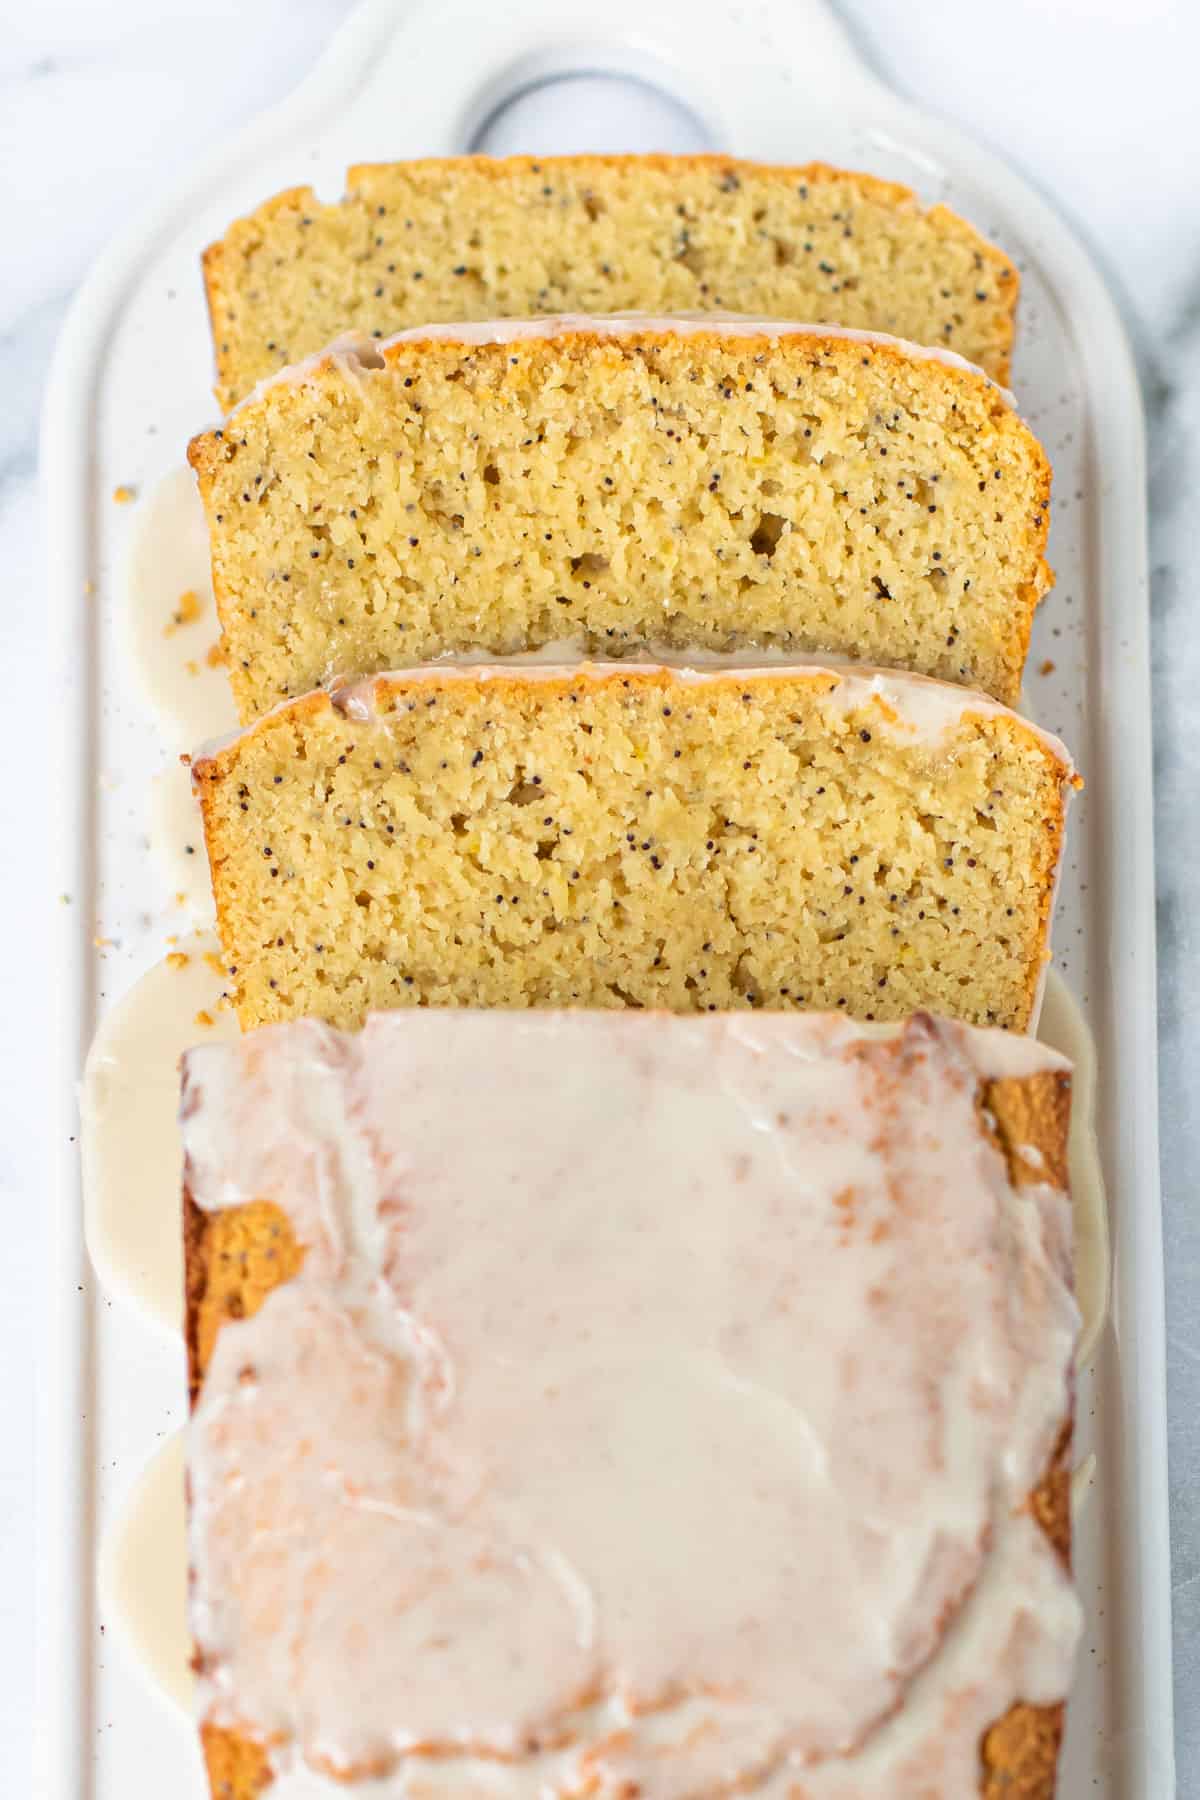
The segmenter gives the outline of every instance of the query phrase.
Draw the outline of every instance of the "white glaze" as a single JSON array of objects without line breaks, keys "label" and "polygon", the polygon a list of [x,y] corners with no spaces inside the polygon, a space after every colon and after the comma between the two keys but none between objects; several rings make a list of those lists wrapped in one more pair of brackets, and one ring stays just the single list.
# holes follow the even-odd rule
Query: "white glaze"
[{"label": "white glaze", "polygon": [[1047,974],[1038,1037],[1064,1055],[1072,1065],[1072,1095],[1068,1152],[1071,1190],[1075,1220],[1075,1287],[1082,1318],[1077,1355],[1077,1367],[1084,1368],[1092,1357],[1109,1312],[1111,1257],[1108,1208],[1095,1122],[1096,1056],[1094,1039],[1078,1002],[1056,970]]},{"label": "white glaze", "polygon": [[[1079,1610],[1051,1550],[1020,1504],[1043,1470],[1066,1406],[1076,1312],[1061,1270],[1070,1228],[1064,1197],[1039,1184],[1014,1192],[975,1115],[978,1073],[1062,1065],[1028,1040],[918,1024],[881,1042],[841,1018],[781,1014],[705,1019],[627,1015],[428,1012],[378,1015],[354,1038],[307,1021],[188,1056],[184,1124],[189,1182],[201,1206],[277,1198],[309,1249],[300,1275],[220,1336],[191,1430],[193,1627],[209,1663],[201,1710],[285,1734],[275,1758],[279,1798],[327,1791],[316,1775],[379,1759],[392,1767],[371,1795],[565,1795],[590,1757],[605,1795],[632,1778],[657,1800],[715,1790],[727,1777],[780,1800],[799,1778],[812,1800],[872,1793],[966,1795],[976,1782],[979,1732],[1017,1697],[1045,1703],[1065,1693]],[[526,1729],[562,1736],[536,1755],[523,1750]],[[455,1753],[432,1761],[410,1750],[424,1741]]]},{"label": "white glaze", "polygon": [[[212,592],[207,524],[192,472],[187,466],[169,471],[141,504],[125,568],[123,611],[125,652],[144,696],[155,716],[169,758],[153,781],[148,829],[151,849],[171,892],[178,895],[189,927],[211,929],[213,908],[202,829],[188,777],[178,758],[200,737],[235,727],[236,711],[224,667],[208,660],[219,634]],[[183,594],[195,594],[198,616],[182,625],[172,623]]]},{"label": "white glaze", "polygon": [[[225,668],[208,662],[208,654],[219,637],[211,580],[208,527],[192,471],[185,466],[170,471],[140,505],[125,571],[123,603],[124,641],[127,656],[169,750],[183,753],[200,736],[229,729],[237,720]],[[195,594],[199,613],[190,623],[172,625],[182,595]]]},{"label": "white glaze", "polygon": [[1097,1459],[1094,1452],[1089,1452],[1072,1472],[1070,1492],[1071,1515],[1073,1523],[1081,1516],[1090,1498],[1095,1482],[1097,1466]]},{"label": "white glaze", "polygon": [[[207,1038],[229,1039],[237,1035],[236,1015],[220,1006],[225,978],[205,959],[218,953],[215,937],[187,937],[171,953],[188,957],[182,967],[159,962],[105,1015],[91,1047],[84,1072],[80,1101],[85,1234],[92,1263],[107,1288],[127,1298],[153,1320],[177,1332],[182,1319],[183,1267],[178,1204],[183,1158],[177,1123],[180,1057],[189,1046]],[[200,1012],[214,1020],[210,1027],[196,1022]]]},{"label": "white glaze", "polygon": [[178,758],[171,759],[151,783],[151,812],[148,832],[150,848],[169,887],[192,928],[202,931],[215,931],[215,912],[201,812],[193,789],[189,768]]},{"label": "white glaze", "polygon": [[98,1595],[102,1616],[117,1628],[147,1678],[186,1713],[194,1707],[195,1682],[191,1667],[192,1643],[188,1627],[186,1597],[186,1515],[184,1485],[184,1434],[181,1429],[169,1436],[140,1473],[115,1516],[108,1523],[100,1547],[97,1570]]},{"label": "white glaze", "polygon": [[805,336],[893,349],[916,362],[933,362],[980,380],[995,389],[1007,405],[1016,411],[1016,398],[978,367],[954,351],[938,346],[925,346],[885,333],[850,327],[785,320],[722,311],[657,314],[630,312],[603,315],[563,314],[534,319],[437,323],[410,327],[381,340],[359,331],[345,332],[321,350],[260,380],[227,416],[232,418],[277,386],[310,381],[331,361],[353,380],[384,368],[387,350],[402,344],[446,342],[470,346],[500,345],[582,335],[618,338],[714,334],[734,339],[759,338],[770,344],[789,337]]},{"label": "white glaze", "polygon": [[[82,1094],[85,1220],[91,1257],[105,1284],[160,1322],[178,1325],[182,1275],[174,1201],[182,1156],[178,1135],[176,1082],[163,1074],[193,1042],[208,1039],[208,1029],[195,1025],[195,1013],[204,1009],[217,1020],[213,1033],[223,1040],[237,1036],[233,1015],[218,1006],[223,980],[204,962],[204,952],[216,953],[217,939],[204,935],[181,945],[192,959],[184,972],[160,963],[106,1016],[89,1057]],[[1086,1022],[1056,971],[1051,970],[1039,1037],[1069,1058],[1074,1067],[1069,1155],[1077,1297],[1082,1317],[1079,1352],[1081,1364],[1089,1359],[1106,1320],[1108,1303],[1109,1233],[1103,1178],[1094,1126],[1094,1048]],[[1005,1072],[1019,1074],[1038,1064],[1024,1059],[1041,1055],[1016,1033],[999,1040],[988,1034],[991,1071],[1000,1073],[1000,1057],[1012,1059]],[[896,1023],[861,1024],[862,1033],[888,1039],[900,1029]]]},{"label": "white glaze", "polygon": [[[486,682],[519,674],[529,681],[615,681],[629,676],[666,674],[690,686],[735,675],[744,681],[777,680],[791,672],[800,675],[828,674],[834,684],[822,703],[844,713],[874,704],[881,733],[935,746],[969,718],[1009,718],[1041,744],[1062,767],[1063,781],[1080,786],[1069,751],[1057,737],[984,694],[931,678],[850,661],[783,653],[774,658],[757,651],[657,656],[652,662],[645,659],[551,662],[543,651],[487,660],[458,656],[396,669],[365,678],[332,681],[326,690],[332,704],[350,718],[365,722],[376,714],[376,688],[428,680]],[[213,757],[301,703],[296,697],[281,701],[250,724],[207,741],[193,754],[194,765]]]}]

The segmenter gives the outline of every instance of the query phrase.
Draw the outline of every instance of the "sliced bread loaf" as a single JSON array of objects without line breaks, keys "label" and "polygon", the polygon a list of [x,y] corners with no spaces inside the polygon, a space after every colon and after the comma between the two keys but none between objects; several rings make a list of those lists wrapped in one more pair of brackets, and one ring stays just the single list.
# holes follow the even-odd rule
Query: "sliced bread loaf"
[{"label": "sliced bread loaf", "polygon": [[570,669],[433,669],[392,675],[283,704],[227,744],[194,759],[221,935],[243,1026],[309,1015],[352,1026],[374,1009],[413,1004],[500,1006],[640,1006],[683,1010],[809,1006],[887,1020],[924,1006],[970,1022],[1026,1028],[1040,987],[1072,770],[1062,746],[980,695],[910,677],[808,668],[681,670],[612,664]]},{"label": "sliced bread loaf", "polygon": [[338,674],[362,674],[474,648],[504,656],[569,638],[591,654],[618,655],[633,646],[719,650],[751,645],[848,656],[964,682],[1012,704],[1019,688],[1033,614],[1045,586],[1050,472],[1042,451],[998,387],[954,357],[886,339],[750,321],[574,320],[425,331],[329,352],[271,382],[190,448],[211,530],[214,581],[234,691],[243,721]]},{"label": "sliced bread loaf", "polygon": [[380,337],[419,323],[527,316],[559,312],[715,308],[862,326],[956,349],[1006,381],[1019,280],[1008,258],[942,205],[924,209],[909,188],[817,164],[796,168],[763,166],[715,156],[584,156],[541,160],[470,157],[351,168],[344,200],[324,206],[307,187],[281,193],[235,224],[204,255],[221,406],[227,410],[264,376],[313,352],[349,327]]},{"label": "sliced bread loaf", "polygon": [[917,1016],[889,1030],[820,1014],[692,1017],[586,1012],[510,1016],[432,1008],[375,1016],[355,1035],[305,1020],[187,1053],[183,1081],[187,1343],[194,1406],[188,1436],[190,1591],[200,1724],[213,1800],[342,1795],[342,1800],[541,1800],[741,1796],[758,1800],[1050,1800],[1080,1611],[1069,1581],[1069,1463],[1075,1335],[1065,1170],[1070,1078],[1063,1058],[1032,1040]]}]

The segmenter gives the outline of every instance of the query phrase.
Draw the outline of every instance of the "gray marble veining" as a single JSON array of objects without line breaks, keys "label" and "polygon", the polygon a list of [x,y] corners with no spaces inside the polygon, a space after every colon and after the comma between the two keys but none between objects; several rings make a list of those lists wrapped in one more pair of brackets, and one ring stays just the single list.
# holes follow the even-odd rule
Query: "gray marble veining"
[{"label": "gray marble veining", "polygon": [[1195,1197],[1200,1164],[1200,1113],[1195,1094],[1200,988],[1196,885],[1200,867],[1200,740],[1197,735],[1197,685],[1200,681],[1200,637],[1196,601],[1197,558],[1200,554],[1200,429],[1200,258],[1177,313],[1146,363],[1144,382],[1150,450],[1153,690],[1155,743],[1159,969],[1160,1102],[1166,1271],[1175,1676],[1180,1793],[1196,1791],[1185,1783],[1200,1783],[1200,1404],[1200,1210]]}]

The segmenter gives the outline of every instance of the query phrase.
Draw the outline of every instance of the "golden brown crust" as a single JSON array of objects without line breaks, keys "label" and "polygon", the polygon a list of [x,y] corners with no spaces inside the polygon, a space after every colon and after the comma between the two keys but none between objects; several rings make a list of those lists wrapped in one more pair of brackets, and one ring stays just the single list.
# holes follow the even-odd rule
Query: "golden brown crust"
[{"label": "golden brown crust", "polygon": [[[1035,873],[1042,883],[1037,936],[1042,948],[1040,964],[1031,970],[1026,1028],[1033,1019],[1047,964],[1050,956],[1050,938],[1057,893],[1057,881],[1051,878],[1051,872],[1060,868],[1064,845],[1066,825],[1067,791],[1059,787],[1044,820],[1043,857]],[[1083,779],[1077,774],[1072,774],[1068,787],[1078,792],[1083,786]]]},{"label": "golden brown crust", "polygon": [[[798,165],[770,165],[711,153],[688,156],[648,155],[593,155],[551,158],[477,156],[415,160],[402,166],[414,177],[444,178],[470,171],[499,183],[547,173],[584,179],[591,173],[623,173],[639,167],[659,173],[680,176],[700,171],[753,178],[783,186],[852,183],[864,199],[922,218],[941,238],[958,240],[975,254],[1003,303],[988,369],[1000,382],[1008,382],[1020,282],[1009,256],[943,203],[926,207],[912,188],[862,172],[841,170],[821,162]],[[234,295],[230,280],[233,242],[242,254],[253,248],[271,222],[288,213],[303,215],[325,210],[311,187],[295,187],[272,196],[252,212],[232,222],[224,238],[208,246],[201,259],[217,365],[217,397],[226,411],[241,397],[233,384],[234,358],[225,329],[234,319]],[[392,175],[395,164],[358,164],[348,169],[342,205],[355,200],[372,179]]]},{"label": "golden brown crust", "polygon": [[[253,1316],[273,1288],[294,1276],[305,1254],[280,1207],[260,1201],[218,1213],[201,1212],[185,1188],[183,1195],[186,1297],[185,1320],[191,1399],[195,1403],[219,1330],[228,1320]],[[980,1095],[981,1113],[1005,1157],[1011,1180],[1018,1187],[1044,1179],[1066,1186],[1071,1082],[1066,1073],[1044,1072],[1025,1078],[1007,1078],[984,1083]],[[986,1731],[980,1744],[980,1795],[983,1800],[1054,1800],[1065,1713],[1063,1702],[1041,1707],[1018,1702]],[[253,1736],[203,1723],[201,1734],[212,1800],[258,1800],[272,1782],[266,1752]],[[1030,1497],[1031,1509],[1065,1563],[1070,1564],[1070,1453],[1073,1421],[1067,1418],[1043,1480]],[[1020,1151],[1026,1145],[1039,1152],[1042,1167],[1036,1168]]]},{"label": "golden brown crust", "polygon": [[195,1402],[221,1326],[232,1319],[253,1317],[274,1288],[293,1277],[303,1262],[304,1248],[297,1242],[288,1216],[272,1202],[259,1201],[209,1214],[197,1208],[185,1186],[183,1204],[186,1297],[185,1318],[190,1397]]},{"label": "golden brown crust", "polygon": [[[231,296],[226,279],[229,251],[227,238],[213,242],[201,252],[201,268],[218,373],[217,397],[226,411],[232,402],[227,391],[226,373],[229,359],[225,330],[231,316]],[[299,187],[279,192],[238,225],[249,226],[252,220],[264,222],[280,212],[302,209],[306,204],[315,203],[315,196],[310,188]]]},{"label": "golden brown crust", "polygon": [[[194,1407],[219,1332],[227,1321],[253,1316],[273,1288],[292,1278],[303,1260],[304,1248],[298,1244],[287,1216],[277,1205],[260,1201],[213,1214],[197,1208],[185,1184],[183,1195],[183,1229],[185,1260],[185,1331],[190,1405]],[[199,1729],[212,1800],[257,1800],[273,1782],[266,1749],[249,1734],[204,1721]]]},{"label": "golden brown crust", "polygon": [[[1068,1185],[1068,1134],[1071,1100],[1071,1077],[1064,1071],[1047,1071],[1023,1078],[1009,1077],[989,1081],[982,1100],[995,1122],[997,1139],[1006,1156],[1009,1178],[1016,1189],[1044,1181],[1065,1189]],[[1020,1145],[1037,1149],[1040,1159],[1036,1164],[1017,1153]]]},{"label": "golden brown crust", "polygon": [[[193,792],[198,801],[211,865],[220,853],[214,849],[220,835],[216,803],[211,790],[223,778],[235,761],[239,743],[245,734],[240,732],[237,738],[217,750],[180,759],[190,766]],[[332,701],[327,690],[318,690],[289,705],[290,715],[298,721],[332,710]],[[223,884],[214,880],[212,885],[217,934],[223,946],[233,942],[232,923],[227,915]],[[248,729],[253,731],[265,726],[271,715],[267,714]]]},{"label": "golden brown crust", "polygon": [[[1025,1079],[1007,1078],[987,1083],[981,1102],[994,1123],[994,1134],[1005,1155],[1011,1181],[1017,1188],[1044,1180],[1065,1188],[1068,1180],[1068,1139],[1071,1081],[1066,1073],[1044,1072]],[[1036,1707],[1019,1701],[985,1733],[981,1747],[984,1800],[1053,1800],[1065,1713],[1064,1704]],[[1066,1565],[1070,1562],[1070,1477],[1071,1421],[1066,1421],[1045,1476],[1030,1498],[1030,1509]],[[1019,1153],[1023,1145],[1039,1151],[1039,1167]]]},{"label": "golden brown crust", "polygon": [[201,256],[201,267],[211,336],[215,345],[222,342],[226,305],[224,281],[226,261],[226,248],[224,242],[218,241],[206,247]]},{"label": "golden brown crust", "polygon": [[269,1789],[273,1782],[266,1751],[252,1737],[205,1722],[200,1725],[201,1742],[212,1800],[256,1800]]},{"label": "golden brown crust", "polygon": [[[1005,1156],[1010,1182],[1018,1189],[1046,1182],[1065,1191],[1069,1186],[1068,1156],[1072,1079],[1066,1071],[1046,1071],[1022,1078],[1010,1077],[987,1081],[979,1100],[985,1127]],[[1071,1428],[1068,1420],[1057,1443],[1045,1476],[1031,1497],[1031,1508],[1065,1564],[1070,1562],[1070,1460]],[[1036,1151],[1036,1158],[1022,1153],[1028,1150]]]},{"label": "golden brown crust", "polygon": [[1036,1707],[1019,1702],[985,1734],[981,1751],[984,1767],[981,1792],[984,1800],[1053,1800],[1057,1790],[1057,1771],[1065,1718],[1065,1703]]}]

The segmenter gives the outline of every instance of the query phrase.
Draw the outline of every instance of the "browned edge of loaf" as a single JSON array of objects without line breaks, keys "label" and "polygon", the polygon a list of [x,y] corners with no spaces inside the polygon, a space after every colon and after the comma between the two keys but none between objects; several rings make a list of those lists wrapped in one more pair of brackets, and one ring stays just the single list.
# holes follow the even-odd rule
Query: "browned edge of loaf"
[{"label": "browned edge of loaf", "polygon": [[[911,207],[945,235],[962,237],[983,257],[1007,303],[1007,328],[995,374],[1002,383],[1008,383],[1021,278],[1008,255],[942,202],[926,207],[912,188],[867,173],[843,170],[821,162],[798,165],[765,164],[714,153],[687,155],[590,155],[536,158],[524,155],[501,158],[478,156],[415,159],[405,164],[359,164],[347,169],[345,200],[351,198],[360,179],[371,170],[403,166],[415,170],[471,168],[496,180],[539,173],[544,169],[606,169],[642,166],[669,173],[705,169],[718,173],[742,171],[786,184],[805,182],[813,185],[848,180],[855,182],[865,195],[898,208]],[[206,246],[201,261],[217,375],[216,396],[228,387],[229,363],[221,348],[234,297],[225,274],[229,235],[234,229],[267,222],[279,213],[308,211],[322,206],[312,187],[300,186],[280,192],[231,224],[225,237]]]},{"label": "browned edge of loaf", "polygon": [[[686,341],[700,350],[727,349],[733,356],[770,348],[812,367],[834,361],[861,364],[869,359],[908,370],[915,363],[937,380],[981,395],[993,424],[1006,426],[1025,441],[1037,478],[1036,512],[1026,531],[1027,569],[1012,610],[1007,645],[1018,691],[1037,606],[1054,581],[1046,556],[1050,519],[1052,468],[1040,442],[992,379],[970,365],[960,368],[930,356],[913,357],[903,343],[852,339],[818,327],[782,340],[747,326],[745,334],[689,328]],[[438,338],[382,342],[378,348],[385,366],[398,368],[437,361],[454,364],[464,356],[507,365],[515,353],[524,368],[567,356],[576,361],[600,353],[619,361],[631,354],[653,354],[657,346],[678,341],[679,335],[667,327],[645,328],[615,336],[584,329],[513,343],[474,343],[452,336],[454,326],[438,327]],[[192,437],[187,452],[213,534],[212,484],[226,434],[237,429],[230,421]],[[229,631],[236,620],[240,597],[231,593],[212,556],[214,598],[223,633]],[[340,354],[331,347],[313,361],[307,379],[314,381],[336,367]],[[261,395],[242,404],[256,409],[271,406],[271,383]],[[1004,704],[1016,704],[1018,692],[996,695]]]},{"label": "browned edge of loaf", "polygon": [[[955,690],[963,695],[962,723],[992,724],[1015,737],[1025,733],[1062,772],[1050,810],[1044,817],[1048,854],[1045,869],[1037,871],[1040,886],[1038,912],[1030,949],[1024,1016],[1016,1027],[1025,1030],[1032,1020],[1046,956],[1066,826],[1066,789],[1083,787],[1081,777],[1062,768],[1032,727],[1016,713],[971,712],[971,690]],[[337,689],[319,689],[279,705],[242,730],[233,740],[209,753],[200,752],[190,759],[193,789],[199,801],[211,874],[218,933],[227,951],[230,946],[221,874],[224,860],[213,824],[212,785],[225,779],[235,768],[241,745],[285,716],[296,725],[329,710],[346,717]],[[616,681],[664,690],[676,690],[680,679],[669,667],[637,668],[612,664],[603,669],[585,664],[562,676],[516,671],[488,677],[488,690],[499,694],[523,692],[535,681],[539,693],[595,692]],[[827,693],[839,684],[837,671],[799,667],[778,676],[756,677],[756,688],[771,690],[801,685]],[[418,684],[401,672],[376,675],[369,682],[377,711],[386,719],[389,700]],[[464,676],[428,672],[418,679],[422,695],[460,687]],[[745,669],[708,673],[704,686],[743,687]]]},{"label": "browned edge of loaf", "polygon": [[[213,816],[212,785],[224,779],[235,766],[240,747],[249,734],[266,727],[283,711],[295,726],[335,707],[329,690],[318,689],[292,702],[285,702],[239,733],[229,742],[210,752],[200,752],[180,758],[190,769],[192,792],[199,805],[207,855],[218,939],[227,965],[234,960],[231,954],[233,940],[228,920],[221,869],[225,859],[219,850]],[[239,1024],[244,1031],[251,1025],[239,1010]]]},{"label": "browned edge of loaf", "polygon": [[[185,1172],[182,1201],[185,1274],[185,1331],[190,1405],[194,1410],[218,1333],[226,1321],[253,1316],[273,1289],[295,1275],[305,1255],[282,1208],[262,1200],[218,1212],[203,1212],[192,1199]],[[1010,1182],[1018,1188],[1044,1180],[1066,1188],[1071,1078],[1066,1072],[1046,1071],[1027,1077],[984,1081],[977,1101],[982,1127],[1005,1156]],[[1066,1703],[1037,1706],[1018,1702],[981,1735],[979,1793],[983,1800],[1054,1800]],[[199,1727],[212,1800],[257,1800],[272,1784],[267,1751],[249,1732],[205,1722]],[[1073,1402],[1042,1480],[1030,1496],[1030,1508],[1066,1566],[1071,1567],[1070,1454],[1073,1423]],[[1028,1144],[1041,1152],[1042,1165],[1035,1171],[1019,1151]]]}]

